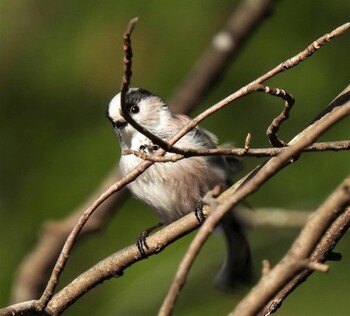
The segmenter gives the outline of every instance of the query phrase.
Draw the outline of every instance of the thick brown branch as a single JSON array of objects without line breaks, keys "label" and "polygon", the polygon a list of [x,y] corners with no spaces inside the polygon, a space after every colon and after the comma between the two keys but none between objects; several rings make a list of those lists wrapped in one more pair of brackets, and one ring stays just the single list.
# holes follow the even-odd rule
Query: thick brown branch
[{"label": "thick brown branch", "polygon": [[36,314],[31,312],[35,309],[35,305],[33,305],[37,302],[34,300],[30,300],[32,301],[27,301],[11,305],[3,309],[0,309],[0,316],[7,316],[20,315],[29,316],[33,316]]},{"label": "thick brown branch", "polygon": [[[114,254],[103,260],[82,274],[55,295],[50,301],[47,307],[46,312],[50,315],[56,315],[61,313],[82,295],[100,283],[113,277],[118,277],[122,275],[124,270],[135,262],[146,259],[140,253],[136,245],[132,245]],[[198,227],[199,225],[198,221],[194,214],[192,213],[167,226],[161,230],[148,237],[147,242],[148,248],[145,250],[147,257],[158,253],[170,244]]]}]

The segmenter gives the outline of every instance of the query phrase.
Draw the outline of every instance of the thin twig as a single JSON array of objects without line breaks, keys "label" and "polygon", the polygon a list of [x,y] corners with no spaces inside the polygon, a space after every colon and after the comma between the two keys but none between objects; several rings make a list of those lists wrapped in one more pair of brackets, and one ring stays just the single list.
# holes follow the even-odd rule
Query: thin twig
[{"label": "thin twig", "polygon": [[[275,147],[283,147],[287,144],[282,140],[278,138],[277,133],[281,125],[284,121],[288,119],[290,111],[295,101],[293,96],[282,89],[266,86],[259,84],[254,84],[249,86],[246,92],[248,94],[255,92],[263,92],[268,94],[274,96],[281,98],[285,101],[285,105],[283,110],[272,122],[268,128],[266,133],[271,144]],[[181,148],[169,146],[168,143],[165,148],[163,140],[160,145],[156,142],[158,141],[155,137],[154,141],[164,149],[169,152],[173,152],[179,155],[183,155],[185,157],[189,157],[189,155],[198,153],[198,150],[190,148]],[[250,142],[250,137],[247,137],[246,141],[245,150],[247,153],[247,149]],[[150,134],[144,134],[147,136]],[[153,137],[153,133],[151,136]]]},{"label": "thin twig", "polygon": [[38,311],[43,311],[52,297],[55,289],[58,283],[59,276],[61,275],[69,257],[70,253],[77,238],[86,223],[97,208],[107,199],[113,194],[121,189],[131,182],[145,170],[151,163],[147,162],[140,165],[124,177],[112,185],[97,198],[83,213],[79,218],[78,221],[72,230],[67,239],[58,258],[54,267],[47,285],[42,295],[35,305],[35,309]]},{"label": "thin twig", "polygon": [[270,88],[266,86],[264,92],[271,94],[271,95],[280,97],[285,101],[285,105],[283,111],[275,118],[273,120],[266,132],[268,138],[271,144],[275,147],[283,147],[287,144],[282,140],[278,138],[277,133],[281,125],[284,121],[288,119],[289,113],[293,106],[295,101],[293,96],[282,89],[274,88]]},{"label": "thin twig", "polygon": [[[189,157],[200,156],[210,156],[223,155],[239,157],[253,157],[257,158],[266,157],[272,157],[276,156],[282,152],[286,148],[246,148],[248,147],[241,148],[219,147],[218,148],[208,149],[201,149],[193,150],[185,155],[177,154],[166,156],[160,156],[152,154],[146,154],[135,150],[127,149],[123,150],[124,155],[132,154],[144,160],[148,160],[154,162],[175,162]],[[350,140],[343,140],[345,141],[323,142],[318,142],[311,145],[304,149],[303,153],[317,152],[340,151],[346,151],[350,150]]]},{"label": "thin twig", "polygon": [[[124,71],[123,78],[121,86],[120,98],[121,108],[121,113],[127,122],[131,125],[138,131],[150,139],[155,144],[159,145],[162,149],[167,150],[173,147],[169,144],[165,140],[155,135],[147,129],[142,126],[136,122],[130,114],[125,100],[126,95],[131,81],[132,71],[131,69],[132,65],[132,58],[133,56],[131,42],[131,35],[133,31],[138,20],[138,18],[133,18],[129,23],[126,31],[123,36],[124,40],[124,44],[123,48],[124,52]],[[176,147],[172,149],[176,151]]]},{"label": "thin twig", "polygon": [[268,72],[263,75],[254,82],[259,83],[263,82],[280,73],[294,67],[304,60],[309,57],[315,52],[334,38],[345,33],[350,27],[350,21],[340,26],[335,29],[329,33],[326,34],[317,39],[301,52],[289,59],[283,62]]},{"label": "thin twig", "polygon": [[244,150],[247,152],[249,151],[250,147],[250,142],[251,144],[252,137],[251,133],[248,133],[245,140],[244,146]]}]

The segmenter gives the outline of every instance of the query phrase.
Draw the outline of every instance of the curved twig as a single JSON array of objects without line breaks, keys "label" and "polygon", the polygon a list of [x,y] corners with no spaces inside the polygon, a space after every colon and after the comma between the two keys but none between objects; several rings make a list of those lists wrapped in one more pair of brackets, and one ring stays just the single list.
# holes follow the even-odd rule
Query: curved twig
[{"label": "curved twig", "polygon": [[290,110],[294,104],[295,100],[293,96],[282,89],[265,87],[264,92],[270,94],[274,96],[280,97],[285,101],[285,105],[283,111],[275,118],[273,120],[266,132],[268,138],[271,144],[275,147],[285,147],[286,143],[282,140],[278,138],[277,133],[281,125],[284,121],[288,119]]},{"label": "curved twig", "polygon": [[138,131],[150,139],[155,144],[159,145],[162,149],[167,150],[171,149],[177,152],[177,149],[161,138],[155,135],[147,129],[141,125],[137,123],[129,113],[125,99],[131,81],[132,71],[131,69],[132,65],[132,58],[133,56],[131,42],[131,35],[133,31],[138,20],[138,18],[133,18],[129,23],[126,31],[123,36],[124,40],[124,44],[123,48],[124,52],[124,72],[121,87],[120,97],[121,109],[121,113],[127,122],[131,125]]}]

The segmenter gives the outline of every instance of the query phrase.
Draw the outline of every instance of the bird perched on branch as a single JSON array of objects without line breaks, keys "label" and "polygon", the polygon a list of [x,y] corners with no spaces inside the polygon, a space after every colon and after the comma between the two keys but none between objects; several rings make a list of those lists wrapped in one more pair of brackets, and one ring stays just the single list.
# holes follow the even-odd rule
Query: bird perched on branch
[{"label": "bird perched on branch", "polygon": [[[166,225],[197,209],[206,193],[218,185],[225,187],[229,186],[231,175],[240,169],[240,164],[238,160],[232,157],[216,156],[192,157],[173,162],[156,162],[127,186],[135,196],[149,205],[159,218],[162,224]],[[190,121],[190,118],[184,115],[171,112],[165,102],[159,97],[143,89],[137,88],[131,88],[126,92],[125,101],[127,109],[133,120],[153,134],[166,141]],[[220,224],[227,241],[227,254],[225,262],[216,279],[219,286],[230,288],[239,283],[250,280],[252,269],[250,252],[248,244],[241,226],[234,216],[234,211],[225,215]],[[160,147],[137,130],[122,116],[120,93],[113,98],[108,107],[107,116],[112,123],[122,149],[130,149],[145,154],[152,154]],[[174,144],[179,148],[189,148],[196,149],[215,148],[217,144],[216,136],[208,131],[199,127],[195,127]],[[119,166],[122,176],[126,175],[144,160],[132,154],[121,155]],[[174,155],[168,152],[165,156]]]}]

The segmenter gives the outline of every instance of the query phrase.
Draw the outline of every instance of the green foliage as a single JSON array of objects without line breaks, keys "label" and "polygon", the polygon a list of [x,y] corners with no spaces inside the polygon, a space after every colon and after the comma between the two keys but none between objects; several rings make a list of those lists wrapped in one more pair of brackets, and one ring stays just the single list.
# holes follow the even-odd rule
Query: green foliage
[{"label": "green foliage", "polygon": [[[133,38],[134,55],[133,86],[143,86],[167,99],[238,3],[227,0],[163,1],[77,1],[1,0],[0,5],[0,96],[1,155],[0,174],[0,306],[8,304],[11,283],[19,263],[35,244],[42,222],[64,217],[91,192],[118,160],[119,146],[104,115],[108,102],[119,89],[122,71],[122,35],[129,18],[140,16]],[[272,15],[251,38],[234,64],[229,68],[223,80],[202,104],[200,111],[304,48],[315,39],[346,21],[349,10],[348,0],[339,0],[334,3],[323,1],[279,1]],[[65,315],[155,315],[182,255],[192,237],[186,237],[160,254],[129,268],[122,278],[106,282],[81,299],[67,311]],[[284,88],[296,97],[296,105],[280,136],[287,140],[300,130],[349,82],[349,34],[335,40],[301,65],[271,80],[269,84]],[[349,153],[344,153],[307,154],[296,164],[273,179],[248,201],[255,207],[274,206],[290,208],[314,209],[343,178],[349,170]],[[74,252],[64,273],[61,286],[105,256],[133,242],[140,231],[156,221],[151,212],[138,202],[131,199],[102,233],[80,244]],[[282,315],[344,315],[350,281],[349,236],[338,245],[344,256],[343,262],[331,264],[331,272],[325,276],[317,273],[284,304]],[[214,289],[211,282],[223,256],[223,241],[215,235],[205,247],[179,300],[175,315],[218,315],[227,313],[244,294],[245,289],[232,295],[224,294]],[[268,147],[264,132],[271,118],[281,110],[281,101],[262,95],[253,95],[230,106],[202,124],[217,134],[222,141],[242,145],[248,131],[253,134],[253,147]],[[276,263],[298,232],[258,229],[250,234],[257,272],[264,257]],[[344,122],[332,130],[323,140],[350,139],[348,122]],[[258,164],[258,159],[246,159],[247,169]]]}]

